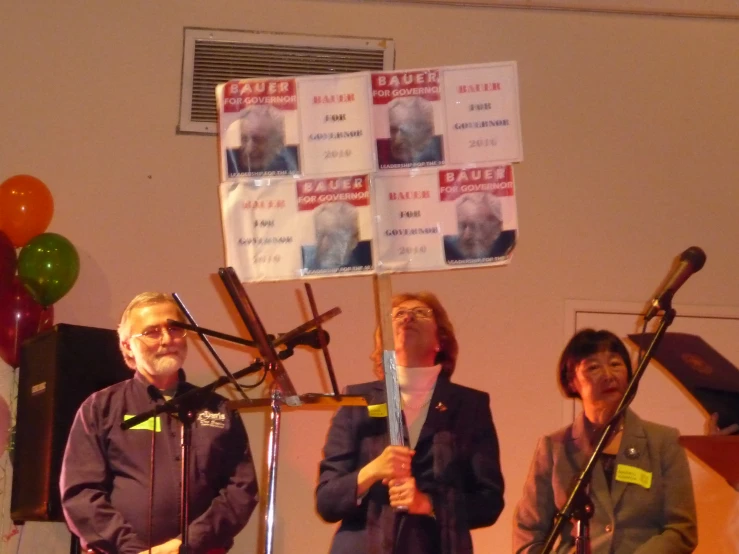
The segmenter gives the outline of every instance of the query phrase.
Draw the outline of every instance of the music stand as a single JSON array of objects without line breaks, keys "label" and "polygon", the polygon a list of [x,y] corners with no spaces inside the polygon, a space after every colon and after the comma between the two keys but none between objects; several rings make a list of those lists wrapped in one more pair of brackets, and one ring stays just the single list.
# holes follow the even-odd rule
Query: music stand
[{"label": "music stand", "polygon": [[[722,429],[739,423],[739,370],[700,336],[684,333],[666,333],[662,342],[663,347],[655,353],[654,359],[681,383],[687,391],[701,406],[709,416],[714,413],[718,414],[717,426]],[[739,457],[739,436],[680,436],[679,443],[719,474],[734,488],[739,487],[739,466],[736,462]],[[627,337],[637,346],[651,340],[652,334],[632,334]]]},{"label": "music stand", "polygon": [[[247,329],[254,340],[268,370],[272,374],[277,386],[268,398],[245,401],[239,400],[228,402],[228,408],[240,410],[254,410],[269,406],[271,411],[267,464],[268,468],[267,511],[265,522],[266,527],[262,552],[272,554],[273,550],[276,503],[276,493],[281,417],[281,407],[283,403],[291,407],[298,408],[304,405],[322,405],[334,408],[340,406],[367,406],[367,400],[364,396],[314,393],[298,395],[274,348],[257,313],[235,271],[232,267],[219,269],[219,275]],[[333,370],[329,369],[334,384]]]},{"label": "music stand", "polygon": [[[669,332],[664,335],[662,346],[654,355],[654,359],[681,383],[687,391],[709,414],[718,413],[718,427],[723,428],[739,423],[739,369],[699,336],[686,333]],[[647,344],[651,341],[653,333],[627,335],[629,340],[637,346]]]}]

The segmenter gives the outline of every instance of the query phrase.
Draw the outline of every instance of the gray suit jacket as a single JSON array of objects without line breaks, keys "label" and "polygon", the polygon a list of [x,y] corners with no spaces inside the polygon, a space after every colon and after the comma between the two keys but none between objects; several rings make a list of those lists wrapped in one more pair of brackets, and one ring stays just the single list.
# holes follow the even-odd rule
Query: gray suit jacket
[{"label": "gray suit jacket", "polygon": [[[685,554],[693,552],[697,544],[696,510],[686,453],[678,443],[678,433],[676,429],[641,420],[635,413],[629,410],[626,414],[622,440],[615,464],[638,468],[651,474],[652,480],[649,489],[637,484],[628,484],[615,479],[609,492],[601,462],[594,467],[590,491],[595,510],[590,526],[592,554]],[[584,414],[580,413],[572,425],[540,439],[523,493],[514,517],[513,550],[517,553],[533,554],[541,551],[557,509],[563,506],[577,476],[589,458],[590,450],[585,433]],[[574,527],[568,520],[553,552],[561,553],[574,552]]]}]

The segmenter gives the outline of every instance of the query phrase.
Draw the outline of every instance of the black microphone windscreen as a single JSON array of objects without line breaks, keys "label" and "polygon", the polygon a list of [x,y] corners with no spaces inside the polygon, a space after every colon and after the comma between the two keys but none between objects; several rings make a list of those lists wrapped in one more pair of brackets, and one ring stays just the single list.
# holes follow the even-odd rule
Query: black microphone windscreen
[{"label": "black microphone windscreen", "polygon": [[681,255],[680,260],[689,262],[693,268],[693,271],[696,272],[700,270],[704,266],[706,259],[706,254],[701,248],[696,246],[692,246],[684,251]]}]

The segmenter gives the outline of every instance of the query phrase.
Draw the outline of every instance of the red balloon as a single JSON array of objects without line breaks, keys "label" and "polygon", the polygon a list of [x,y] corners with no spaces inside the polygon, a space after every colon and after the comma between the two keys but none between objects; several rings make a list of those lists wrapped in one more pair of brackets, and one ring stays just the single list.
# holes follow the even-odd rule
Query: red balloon
[{"label": "red balloon", "polygon": [[6,234],[0,231],[0,295],[10,286],[16,273],[17,263],[17,257],[15,248]]},{"label": "red balloon", "polygon": [[21,346],[24,341],[40,332],[50,328],[53,324],[54,314],[53,305],[45,309],[33,299],[19,279],[15,278],[8,289],[3,292],[0,298],[0,357],[12,367],[17,367],[20,361],[20,354]]},{"label": "red balloon", "polygon": [[6,234],[15,247],[22,247],[33,237],[44,232],[47,228],[53,216],[54,204],[50,191],[42,181],[30,175],[16,175],[8,179],[0,185],[0,230]]}]

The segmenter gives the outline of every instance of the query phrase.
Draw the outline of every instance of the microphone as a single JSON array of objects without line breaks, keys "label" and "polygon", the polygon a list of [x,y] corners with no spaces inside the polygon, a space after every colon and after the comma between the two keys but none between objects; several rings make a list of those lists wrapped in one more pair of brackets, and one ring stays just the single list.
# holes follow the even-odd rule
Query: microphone
[{"label": "microphone", "polygon": [[706,259],[706,255],[702,249],[696,246],[692,246],[684,251],[679,257],[671,272],[657,294],[651,302],[651,304],[644,317],[645,322],[651,320],[660,310],[664,310],[670,307],[672,298],[677,291],[691,275],[701,270],[705,263]]},{"label": "microphone", "polygon": [[316,328],[310,331],[305,332],[298,335],[285,341],[286,348],[291,350],[300,345],[307,346],[314,349],[321,349],[321,334],[323,337],[325,342],[328,346],[330,339],[329,333],[325,330]]}]

